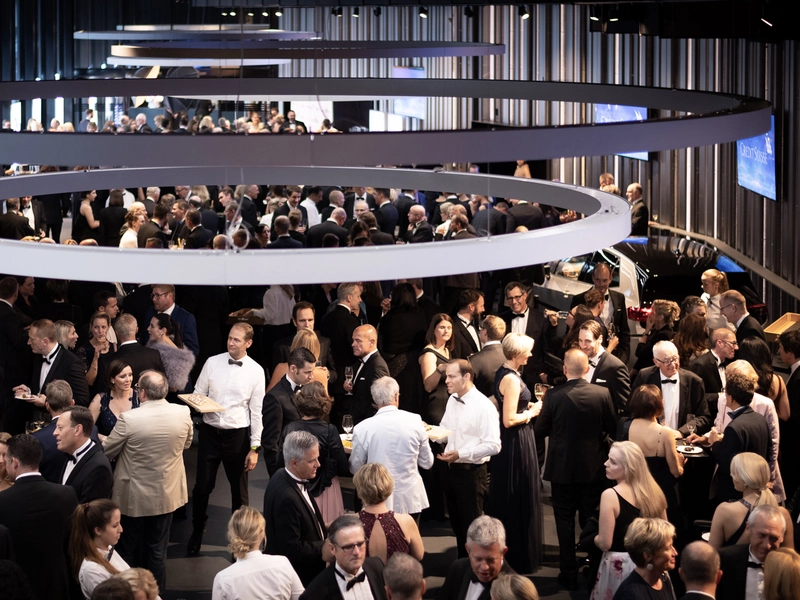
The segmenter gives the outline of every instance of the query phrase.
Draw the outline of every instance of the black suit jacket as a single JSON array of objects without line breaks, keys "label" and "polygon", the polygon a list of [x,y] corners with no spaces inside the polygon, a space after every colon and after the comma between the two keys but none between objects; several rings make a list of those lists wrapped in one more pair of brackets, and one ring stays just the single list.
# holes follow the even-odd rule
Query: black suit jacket
[{"label": "black suit jacket", "polygon": [[603,352],[597,362],[591,382],[606,388],[610,392],[615,409],[619,413],[628,414],[628,406],[631,391],[629,375],[627,368],[620,359],[607,352]]},{"label": "black suit jacket", "polygon": [[502,349],[502,345],[498,343],[484,346],[482,350],[470,356],[469,360],[472,366],[474,373],[474,383],[478,390],[486,396],[493,396],[495,392],[495,376],[498,369],[502,366],[505,361],[505,356]]},{"label": "black suit jacket", "polygon": [[708,600],[710,596],[697,592],[690,591],[683,595],[679,600]]},{"label": "black suit jacket", "polygon": [[294,401],[295,395],[285,375],[265,396],[262,405],[262,422],[263,426],[261,443],[264,453],[264,457],[268,472],[271,477],[281,466],[278,460],[279,447],[284,427],[288,424],[301,418]]},{"label": "black suit jacket", "polygon": [[44,393],[48,383],[55,380],[65,380],[71,387],[76,405],[88,407],[91,400],[85,376],[85,365],[76,355],[61,347],[55,357],[41,388],[39,386],[41,370],[44,360],[41,355],[35,355],[30,388],[32,394]]},{"label": "black suit jacket", "polygon": [[[246,196],[242,196],[239,202],[241,216],[244,222],[248,223],[251,227],[255,228],[258,224],[257,211],[255,201]],[[288,209],[285,214],[288,216]],[[307,219],[307,214],[303,216]]]},{"label": "black suit jacket", "polygon": [[[448,570],[445,580],[436,597],[439,600],[464,600],[468,591],[472,570],[470,565],[469,558],[461,558],[452,563]],[[504,574],[515,574],[515,572],[505,560],[499,573]],[[491,595],[489,587],[481,593],[477,600],[490,600]]]},{"label": "black suit jacket", "polygon": [[800,456],[800,368],[797,368],[786,384],[791,414],[790,418],[786,421],[780,421],[781,470],[787,497],[790,497],[800,484],[800,470],[797,466],[795,457]]},{"label": "black suit jacket", "polygon": [[747,572],[747,563],[749,559],[749,544],[739,544],[731,546],[724,547],[719,550],[720,562],[720,567],[723,572],[722,577],[717,587],[716,596],[717,600],[745,600],[745,595]]},{"label": "black suit jacket", "polygon": [[306,233],[306,246],[312,248],[318,248],[322,247],[322,242],[325,235],[329,233],[336,235],[339,240],[340,247],[347,247],[348,230],[340,226],[335,221],[327,220],[319,224],[309,228]]},{"label": "black suit jacket", "polygon": [[[45,426],[32,434],[40,443],[42,447],[42,457],[40,464],[39,471],[46,480],[53,483],[61,484],[64,468],[67,461],[67,454],[58,450],[56,440],[53,434],[57,421],[57,417]],[[97,428],[95,425],[92,430],[91,437],[95,444],[100,444]]]},{"label": "black suit jacket", "polygon": [[123,361],[131,367],[133,376],[133,381],[138,381],[139,375],[146,370],[155,370],[163,373],[165,372],[160,353],[155,349],[143,346],[137,342],[117,346],[119,347],[114,357]]},{"label": "black suit jacket", "polygon": [[758,337],[765,341],[766,341],[763,329],[759,323],[754,317],[747,315],[736,330],[736,339],[738,344],[741,345],[744,340],[750,337]]},{"label": "black suit jacket", "polygon": [[98,217],[100,223],[98,239],[100,245],[108,247],[119,247],[119,243],[121,238],[120,232],[125,222],[127,211],[124,207],[114,206],[109,206],[101,210]]},{"label": "black suit jacket", "polygon": [[508,210],[506,222],[506,233],[513,233],[517,227],[524,226],[530,231],[544,227],[544,217],[542,211],[538,207],[526,202],[522,202]]},{"label": "black suit jacket", "polygon": [[200,210],[201,216],[201,223],[204,228],[210,232],[213,236],[215,232],[219,231],[220,216],[213,210],[204,208]]},{"label": "black suit jacket", "polygon": [[28,219],[14,212],[9,212],[0,216],[0,238],[6,239],[19,240],[26,236],[32,236],[35,232],[30,226]]},{"label": "black suit jacket", "polygon": [[378,378],[390,375],[388,367],[380,352],[376,351],[368,359],[359,372],[359,360],[352,365],[354,377],[352,396],[347,396],[345,402],[349,399],[352,407],[350,412],[353,417],[354,425],[374,415],[378,410],[374,407],[370,389],[373,382]]},{"label": "black suit jacket", "polygon": [[[36,235],[38,235],[40,231],[44,231],[46,227],[46,219],[43,205],[38,199],[32,199],[31,203],[34,219],[34,226],[33,228]],[[22,208],[21,213],[22,215]]]},{"label": "black suit jacket", "polygon": [[209,242],[213,239],[214,235],[211,231],[201,224],[189,232],[184,241],[184,249],[203,249],[208,247]]},{"label": "black suit jacket", "polygon": [[417,243],[430,242],[434,241],[434,231],[432,226],[429,222],[425,221],[418,224],[415,229],[409,230],[404,232],[404,238],[407,243]]},{"label": "black suit jacket", "polygon": [[687,367],[687,369],[699,376],[703,381],[706,400],[712,422],[717,412],[718,396],[723,387],[714,353],[711,351],[696,357]]},{"label": "black suit jacket", "polygon": [[167,236],[156,222],[149,220],[141,226],[137,234],[137,239],[139,248],[145,248],[147,239],[154,237],[161,240],[164,248],[168,248],[168,240]]},{"label": "black suit jacket", "polygon": [[[618,358],[627,365],[630,354],[630,328],[628,320],[624,294],[612,290],[608,290],[608,294],[613,305],[614,311],[612,321],[616,329],[616,334],[620,341],[612,354]],[[586,292],[573,296],[570,308],[585,303]],[[607,345],[608,340],[605,340],[606,344]]]},{"label": "black suit jacket", "polygon": [[[344,208],[347,214],[348,219],[354,219],[354,210],[355,196],[354,192],[348,192],[345,196],[344,204],[343,208]],[[371,211],[375,209],[375,202],[374,197],[371,193],[366,193],[366,201]]]},{"label": "black suit jacket", "polygon": [[[545,353],[556,344],[557,328],[552,326],[543,311],[529,307],[529,313],[525,334],[534,340],[532,355],[523,369],[522,376],[526,384],[532,389],[534,384],[541,382],[540,373],[544,372],[545,360]],[[506,324],[506,331],[511,333],[513,312],[509,310],[499,314]]]},{"label": "black suit jacket", "polygon": [[425,293],[417,299],[417,306],[424,312],[427,323],[429,324],[435,315],[441,313],[442,310],[438,303]]},{"label": "black suit jacket", "polygon": [[302,495],[295,480],[287,473],[285,468],[281,468],[269,479],[264,498],[264,517],[266,521],[267,542],[266,553],[286,556],[289,560],[304,586],[308,586],[315,577],[326,568],[322,558],[322,549],[327,532],[322,516],[312,497],[313,511]]},{"label": "black suit jacket", "polygon": [[726,502],[731,499],[737,499],[742,497],[742,493],[735,490],[730,473],[730,463],[734,456],[742,452],[750,452],[760,455],[768,462],[771,455],[771,437],[764,417],[747,406],[733,418],[724,431],[723,439],[712,447],[712,453],[718,465],[718,478],[719,482],[717,499],[721,502]]},{"label": "black suit jacket", "polygon": [[371,229],[369,232],[369,238],[372,243],[377,246],[380,245],[394,245],[394,236],[377,229]]},{"label": "black suit jacket", "polygon": [[332,355],[338,370],[337,374],[339,379],[336,386],[331,391],[342,393],[343,370],[346,365],[351,365],[354,359],[352,351],[352,335],[354,331],[360,324],[360,320],[345,307],[339,304],[335,308],[324,315],[320,323],[320,332],[330,340]]},{"label": "black suit jacket", "polygon": [[[331,344],[330,339],[320,334],[320,332],[316,332],[320,347],[320,355],[317,359],[322,362],[322,366],[326,367],[329,372],[329,384],[335,382],[337,378],[336,367],[334,359],[331,350]],[[295,336],[293,335],[280,340],[273,345],[272,366],[273,368],[280,363],[287,362],[290,354],[290,348]]]},{"label": "black suit jacket", "polygon": [[631,208],[631,236],[648,236],[649,218],[649,210],[642,199],[635,201]]},{"label": "black suit jacket", "polygon": [[378,223],[378,228],[384,233],[394,237],[395,229],[399,219],[399,214],[397,208],[389,201],[384,203],[381,207],[378,207],[374,210],[374,214]]},{"label": "black suit jacket", "polygon": [[398,197],[394,203],[396,209],[398,214],[398,219],[397,223],[401,238],[408,229],[409,222],[408,215],[411,207],[416,203],[415,199],[410,196],[403,194]]},{"label": "black suit jacket", "polygon": [[303,244],[287,235],[288,236],[279,236],[273,241],[266,245],[265,249],[292,249],[303,248]]},{"label": "black suit jacket", "polygon": [[[690,435],[686,426],[686,415],[695,414],[696,433],[703,434],[711,429],[711,420],[702,379],[690,371],[683,369],[679,369],[677,376],[679,380],[679,412],[678,417],[679,431],[685,436]],[[633,392],[642,384],[653,384],[661,390],[661,383],[662,375],[658,367],[655,366],[640,370],[632,387]]]},{"label": "black suit jacket", "polygon": [[[335,568],[333,564],[314,578],[300,597],[300,600],[342,600],[342,595],[337,582],[338,576],[335,572]],[[367,557],[362,566],[374,600],[385,600],[386,596],[385,591],[383,573],[383,565],[380,559],[376,557]]]},{"label": "black suit jacket", "polygon": [[69,596],[69,577],[65,550],[70,528],[71,517],[77,505],[75,491],[70,487],[47,482],[39,475],[32,475],[18,479],[14,486],[0,494],[0,523],[8,528],[11,535],[17,563],[25,573],[37,597],[41,600],[67,600]]},{"label": "black suit jacket", "polygon": [[[103,498],[110,499],[113,482],[113,476],[110,462],[104,453],[100,444],[95,443],[76,465],[66,480],[66,485],[71,487],[75,490],[79,503],[84,503]],[[66,462],[61,473],[62,479],[66,466]]]},{"label": "black suit jacket", "polygon": [[[454,347],[451,353],[451,357],[466,359],[471,355],[479,351],[480,347],[475,342],[469,330],[458,316],[453,317],[453,327]],[[477,325],[473,325],[477,334]]]},{"label": "black suit jacket", "polygon": [[544,404],[534,426],[538,438],[550,437],[543,478],[552,482],[561,484],[601,482],[605,475],[603,464],[608,454],[607,436],[614,437],[616,430],[615,412],[609,391],[597,385],[589,383],[582,379],[574,379],[548,390],[543,400]]},{"label": "black suit jacket", "polygon": [[506,215],[499,211],[493,207],[489,207],[484,210],[479,211],[473,216],[472,225],[476,231],[477,236],[482,237],[501,235],[506,233]]},{"label": "black suit jacket", "polygon": [[27,345],[28,335],[24,328],[24,317],[19,310],[5,302],[0,301],[0,368],[5,373],[6,383],[10,388],[27,382],[27,375],[30,369],[31,359],[31,353]]},{"label": "black suit jacket", "polygon": [[[288,202],[280,206],[273,214],[270,237],[271,241],[275,241],[278,236],[274,224],[278,216],[288,216],[291,208]],[[307,223],[308,221],[308,213],[307,208],[298,203],[297,208],[302,214],[302,220]]]}]

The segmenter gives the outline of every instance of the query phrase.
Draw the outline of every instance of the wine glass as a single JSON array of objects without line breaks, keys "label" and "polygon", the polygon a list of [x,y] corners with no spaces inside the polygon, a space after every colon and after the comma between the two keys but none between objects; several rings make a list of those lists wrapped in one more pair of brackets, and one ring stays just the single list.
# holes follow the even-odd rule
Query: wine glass
[{"label": "wine glass", "polygon": [[609,339],[615,337],[616,333],[616,327],[614,323],[613,322],[608,324],[607,329]]},{"label": "wine glass", "polygon": [[[344,370],[345,383],[347,383],[352,384],[353,380],[353,369],[351,366],[347,366]],[[352,395],[352,392],[346,392],[346,395]]]},{"label": "wine glass", "polygon": [[694,434],[696,430],[696,419],[694,414],[687,414],[686,425],[690,436]]},{"label": "wine glass", "polygon": [[342,416],[342,427],[346,434],[346,440],[352,440],[352,436],[351,433],[354,426],[352,416],[348,414]]},{"label": "wine glass", "polygon": [[536,383],[534,386],[534,396],[536,397],[537,401],[541,401],[546,391],[546,387],[541,383]]}]

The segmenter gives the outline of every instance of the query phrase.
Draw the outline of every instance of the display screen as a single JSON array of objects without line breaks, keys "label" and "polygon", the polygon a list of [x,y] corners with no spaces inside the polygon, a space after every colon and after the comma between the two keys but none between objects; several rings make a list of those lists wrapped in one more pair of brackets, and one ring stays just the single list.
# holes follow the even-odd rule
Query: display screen
[{"label": "display screen", "polygon": [[762,135],[737,141],[737,162],[738,184],[746,188],[772,200],[777,200],[775,154],[775,123],[774,116],[772,116],[770,130]]},{"label": "display screen", "polygon": [[294,110],[296,114],[296,120],[304,122],[308,128],[308,132],[316,132],[321,130],[323,119],[329,119],[332,123],[334,118],[332,101],[291,101],[291,110]]},{"label": "display screen", "polygon": [[[601,104],[594,104],[595,119],[595,123],[606,123],[632,121],[642,121],[647,119],[647,108],[621,105]],[[646,161],[648,160],[648,153],[646,152],[638,152],[620,153],[619,156]]]},{"label": "display screen", "polygon": [[[398,98],[393,101],[393,112],[398,115],[415,118],[423,120],[426,118],[426,98],[422,97],[410,97],[406,98]],[[426,76],[424,68],[418,67],[405,67],[395,66],[391,69],[393,78],[403,78],[424,79]],[[402,93],[402,84],[398,84],[398,93]]]}]

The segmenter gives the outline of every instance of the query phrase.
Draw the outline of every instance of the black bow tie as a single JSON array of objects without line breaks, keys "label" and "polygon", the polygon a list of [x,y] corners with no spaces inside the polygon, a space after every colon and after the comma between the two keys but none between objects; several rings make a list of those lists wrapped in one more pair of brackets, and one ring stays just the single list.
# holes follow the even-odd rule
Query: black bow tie
[{"label": "black bow tie", "polygon": [[231,359],[229,359],[228,364],[231,365],[236,365],[240,367],[242,367],[244,362]]},{"label": "black bow tie", "polygon": [[589,364],[592,368],[596,368],[597,366],[597,362],[595,361],[591,361],[590,359]]},{"label": "black bow tie", "polygon": [[763,570],[763,565],[764,564],[751,561],[747,561],[747,567],[750,568],[759,569]]},{"label": "black bow tie", "polygon": [[604,300],[608,301],[610,296],[608,295],[610,294],[605,294],[604,299]]},{"label": "black bow tie", "polygon": [[53,353],[48,356],[43,357],[43,361],[50,366],[53,362],[58,352],[57,348]]},{"label": "black bow tie", "polygon": [[470,574],[470,581],[473,583],[477,583],[483,586],[484,588],[489,589],[492,583],[491,581],[489,582],[482,582],[474,572],[475,571],[471,571]]},{"label": "black bow tie", "polygon": [[676,384],[678,380],[674,379],[662,379],[661,382],[663,384]]},{"label": "black bow tie", "polygon": [[79,458],[91,448],[92,444],[91,444],[74,455],[71,455],[73,454],[68,455],[68,460],[69,460],[74,464],[76,464]]},{"label": "black bow tie", "polygon": [[522,313],[513,313],[512,316],[512,320],[518,318],[522,318],[526,316],[526,313],[524,312]]},{"label": "black bow tie", "polygon": [[[354,577],[349,581],[347,582],[346,587],[346,591],[348,591],[358,583],[364,582],[366,578],[366,572],[363,570],[360,574]],[[344,580],[345,576],[340,572],[336,568],[335,570],[337,575]]]}]

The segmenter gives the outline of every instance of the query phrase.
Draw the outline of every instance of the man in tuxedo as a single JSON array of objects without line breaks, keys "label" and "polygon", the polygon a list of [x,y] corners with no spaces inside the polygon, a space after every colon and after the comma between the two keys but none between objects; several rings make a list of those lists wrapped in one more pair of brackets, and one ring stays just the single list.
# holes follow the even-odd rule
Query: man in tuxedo
[{"label": "man in tuxedo", "polygon": [[482,293],[476,289],[466,289],[461,292],[458,298],[457,313],[453,321],[453,327],[454,347],[450,356],[457,358],[466,358],[482,349],[477,327],[477,321],[484,310],[484,298]]},{"label": "man in tuxedo", "polygon": [[383,573],[383,564],[378,557],[367,557],[366,537],[361,519],[355,513],[338,517],[331,524],[327,541],[328,549],[335,557],[335,561],[308,584],[304,593],[300,596],[301,600],[341,600],[345,598],[366,598],[370,597],[374,600],[386,600]]},{"label": "man in tuxedo", "polygon": [[278,217],[283,216],[288,217],[290,210],[297,209],[302,213],[301,221],[308,222],[308,213],[305,207],[300,205],[301,189],[297,186],[286,186],[285,190],[286,198],[286,202],[277,209],[273,214],[271,234],[271,240],[274,242],[278,235],[275,226],[275,222]]},{"label": "man in tuxedo", "polygon": [[168,238],[164,231],[164,226],[166,225],[169,211],[166,205],[159,203],[154,208],[152,218],[141,226],[137,234],[137,239],[139,248],[145,248],[148,238],[154,238],[158,239],[163,243],[163,247],[167,247]]},{"label": "man in tuxedo", "polygon": [[671,341],[660,341],[653,346],[654,366],[642,369],[638,374],[632,387],[633,392],[642,384],[653,384],[661,390],[664,403],[664,413],[665,425],[673,430],[675,437],[685,437],[689,435],[686,420],[688,414],[695,415],[696,434],[702,435],[710,429],[711,421],[702,379],[690,371],[681,368],[677,347]]},{"label": "man in tuxedo", "polygon": [[[64,381],[57,380],[49,383],[46,388],[46,402],[45,407],[51,416],[51,421],[46,426],[32,434],[42,446],[42,456],[39,467],[39,471],[46,480],[58,484],[62,484],[62,476],[68,457],[58,449],[54,433],[59,418],[65,409],[74,405],[71,387]],[[93,432],[93,438],[96,438],[96,427]]]},{"label": "man in tuxedo", "polygon": [[119,316],[114,326],[118,341],[118,348],[114,358],[122,360],[131,367],[133,381],[137,381],[142,372],[149,370],[164,372],[164,366],[159,352],[155,349],[143,346],[136,341],[136,336],[138,329],[136,320],[133,315],[126,313]]},{"label": "man in tuxedo", "polygon": [[153,305],[146,310],[143,322],[140,326],[140,331],[144,331],[145,335],[140,335],[140,342],[146,343],[146,330],[153,316],[160,312],[170,315],[172,319],[180,325],[184,344],[196,357],[199,353],[199,345],[196,320],[194,316],[184,309],[175,304],[175,286],[170,284],[153,284],[151,295]]},{"label": "man in tuxedo", "polygon": [[377,246],[382,245],[393,245],[395,242],[393,236],[378,229],[378,223],[376,219],[377,209],[375,213],[368,212],[360,216],[359,218],[369,229],[368,235],[372,244]]},{"label": "man in tuxedo", "polygon": [[245,230],[251,238],[254,236],[254,226],[244,219],[241,213],[239,203],[232,201],[228,203],[223,212],[223,219],[219,222],[220,228],[219,233],[232,236],[240,230]]},{"label": "man in tuxedo", "polygon": [[212,232],[202,225],[202,216],[200,211],[196,209],[191,209],[186,212],[185,221],[185,227],[186,235],[184,241],[184,249],[206,249],[213,236]]},{"label": "man in tuxedo", "polygon": [[428,221],[424,206],[419,205],[414,205],[409,209],[408,216],[408,225],[406,230],[400,230],[400,233],[406,243],[415,243],[432,242],[434,239],[434,229]]},{"label": "man in tuxedo", "polygon": [[169,221],[169,226],[170,232],[169,237],[169,241],[177,244],[179,240],[185,240],[189,232],[188,228],[185,228],[186,215],[190,208],[190,204],[185,200],[178,200],[173,205],[171,211],[172,217]]},{"label": "man in tuxedo", "polygon": [[534,427],[537,438],[550,437],[543,478],[551,482],[554,514],[559,545],[560,563],[559,583],[568,589],[577,589],[578,564],[575,553],[575,514],[578,513],[581,529],[596,510],[605,484],[604,463],[608,453],[607,437],[616,435],[615,411],[609,390],[584,380],[590,367],[585,353],[577,349],[570,349],[565,353],[563,370],[567,382],[548,391],[544,396],[542,408]]},{"label": "man in tuxedo", "polygon": [[544,217],[540,208],[524,200],[519,200],[516,205],[509,209],[506,221],[506,233],[514,233],[518,227],[526,227],[529,232],[544,227]]},{"label": "man in tuxedo", "polygon": [[404,553],[396,552],[389,559],[383,571],[387,600],[422,600],[426,587],[422,565],[414,558]]},{"label": "man in tuxedo", "polygon": [[723,328],[716,329],[711,333],[710,340],[711,350],[694,359],[687,368],[701,378],[704,385],[705,397],[712,421],[716,418],[719,394],[725,387],[725,365],[734,358],[738,345],[734,332],[724,326]]},{"label": "man in tuxedo", "polygon": [[8,476],[16,484],[0,494],[0,524],[8,528],[15,553],[15,561],[26,575],[38,600],[68,600],[70,576],[67,565],[65,549],[70,531],[72,515],[78,504],[74,489],[46,481],[37,470],[41,456],[41,446],[32,435],[22,434],[13,437],[7,441],[6,469]]},{"label": "man in tuxedo", "polygon": [[736,337],[737,343],[741,345],[744,340],[749,337],[758,337],[766,341],[762,327],[756,319],[749,315],[747,311],[745,297],[739,292],[735,290],[729,290],[720,295],[720,312],[727,320],[731,324],[736,328]]},{"label": "man in tuxedo", "polygon": [[286,556],[289,560],[304,586],[308,586],[313,579],[325,569],[325,563],[334,560],[334,556],[326,542],[327,530],[320,511],[314,499],[307,491],[305,484],[315,477],[319,464],[319,443],[315,436],[305,431],[295,431],[288,434],[283,444],[283,454],[286,466],[270,477],[264,496],[264,514],[267,538],[266,553]]},{"label": "man in tuxedo", "polygon": [[200,221],[202,225],[210,234],[213,238],[214,233],[219,230],[219,216],[216,211],[211,208],[204,206],[203,202],[199,196],[194,195],[189,198],[189,203],[193,210],[197,210],[200,215]]},{"label": "man in tuxedo", "polygon": [[94,419],[88,408],[77,406],[68,406],[60,415],[53,434],[56,440],[58,450],[66,455],[66,459],[59,483],[72,487],[75,491],[80,504],[103,498],[111,498],[113,478],[110,462],[104,453],[101,445],[90,438],[94,425]]},{"label": "man in tuxedo", "polygon": [[376,414],[356,425],[353,431],[352,452],[349,461],[350,472],[354,474],[366,463],[380,463],[386,467],[394,481],[394,491],[386,502],[389,509],[398,513],[416,515],[429,506],[428,500],[419,469],[429,470],[434,465],[434,458],[420,415],[398,409],[400,393],[398,383],[390,377],[381,377],[372,384],[371,392],[374,402],[378,409]]},{"label": "man in tuxedo", "polygon": [[276,235],[275,239],[264,248],[269,249],[296,249],[304,247],[302,243],[292,238],[289,233],[290,223],[288,216],[279,216],[274,218],[273,225]]},{"label": "man in tuxedo", "polygon": [[[324,194],[323,192],[323,199],[322,204],[325,204],[325,197],[327,194],[327,199],[328,205],[323,208],[320,217],[320,223],[324,222],[330,218],[334,209],[338,207],[344,207],[344,193],[338,188],[328,188]],[[345,220],[346,218],[346,212],[345,214]]]},{"label": "man in tuxedo", "polygon": [[[238,203],[241,208],[241,217],[251,228],[255,228],[258,223],[258,214],[260,214],[258,199],[260,192],[260,186],[252,184],[245,186],[243,194]],[[233,194],[229,187],[225,186],[223,189],[226,193],[228,200],[228,204],[233,199]],[[227,203],[222,205],[227,206]]]},{"label": "man in tuxedo", "polygon": [[[609,289],[612,279],[611,269],[607,263],[599,262],[592,271],[593,288],[604,295],[604,304],[599,316],[604,325],[609,330],[612,324],[619,342],[612,352],[614,356],[620,359],[622,363],[627,365],[630,353],[630,331],[624,294]],[[570,309],[580,304],[585,304],[586,292],[573,296]]]},{"label": "man in tuxedo", "polygon": [[303,347],[299,347],[290,353],[287,360],[288,366],[287,374],[272,387],[264,397],[262,408],[262,421],[263,427],[261,441],[268,473],[271,477],[281,466],[278,461],[279,445],[283,431],[286,425],[301,418],[296,406],[295,399],[296,394],[302,387],[313,380],[316,360],[313,354],[307,349]]},{"label": "man in tuxedo", "polygon": [[580,326],[578,341],[580,349],[586,354],[589,361],[589,370],[584,378],[591,383],[599,385],[609,390],[617,414],[629,414],[628,405],[630,397],[630,382],[627,367],[617,358],[603,348],[602,326],[596,321],[587,321]]},{"label": "man in tuxedo", "polygon": [[[34,409],[44,409],[46,398],[44,391],[48,383],[55,380],[65,380],[71,387],[75,403],[88,408],[91,399],[87,383],[84,364],[77,356],[60,346],[56,340],[56,328],[52,321],[41,319],[32,323],[28,332],[28,343],[35,357],[30,385],[18,385],[13,390],[15,396],[33,396],[25,400],[15,400],[15,415],[18,420],[13,423],[18,426],[20,419],[23,427],[25,421],[31,420]],[[11,427],[11,419],[5,426]]]},{"label": "man in tuxedo", "polygon": [[374,193],[376,207],[374,213],[380,230],[384,233],[394,237],[395,231],[399,218],[399,214],[397,208],[391,203],[390,192],[389,188],[375,188],[375,195]]},{"label": "man in tuxedo", "polygon": [[406,282],[412,285],[416,294],[417,306],[424,312],[427,324],[429,324],[435,315],[441,313],[442,310],[438,303],[428,295],[424,293],[423,284],[423,280],[420,278],[412,278],[414,279],[398,280],[398,283]]},{"label": "man in tuxedo", "polygon": [[534,340],[532,355],[523,369],[522,378],[532,390],[535,383],[541,382],[540,374],[544,371],[545,355],[548,348],[556,343],[557,330],[548,319],[542,311],[530,307],[529,301],[530,295],[529,288],[520,282],[512,281],[505,286],[505,300],[509,310],[498,315],[506,322],[506,331],[518,333],[526,335]]},{"label": "man in tuxedo", "polygon": [[437,596],[437,600],[490,600],[491,583],[501,574],[515,574],[514,570],[503,560],[507,551],[505,530],[500,520],[485,515],[477,518],[470,524],[466,534],[466,543],[467,557],[459,559],[452,563]]},{"label": "man in tuxedo", "polygon": [[343,226],[346,220],[346,214],[344,210],[339,207],[334,207],[328,218],[319,224],[309,228],[306,235],[306,246],[312,248],[320,248],[326,234],[334,234],[339,240],[340,247],[347,246],[348,231]]},{"label": "man in tuxedo", "polygon": [[120,414],[113,430],[103,444],[106,455],[110,460],[117,459],[111,498],[121,508],[123,533],[116,548],[131,567],[141,567],[152,571],[160,589],[166,589],[166,553],[173,512],[188,502],[188,496],[183,451],[191,446],[193,427],[188,406],[168,403],[165,398],[169,388],[165,375],[154,371],[145,371],[138,380],[140,407]]},{"label": "man in tuxedo", "polygon": [[337,306],[323,315],[321,322],[320,330],[323,335],[330,339],[331,351],[338,371],[337,376],[338,380],[332,391],[338,394],[342,393],[343,372],[344,366],[352,364],[352,338],[354,330],[361,324],[356,313],[360,310],[361,294],[361,289],[358,283],[341,283],[337,289]]},{"label": "man in tuxedo", "polygon": [[[146,196],[143,202],[148,218],[152,218],[154,214],[154,210],[159,201],[161,194],[160,188],[154,186],[146,188]],[[188,186],[175,186],[176,195],[180,196],[179,191],[185,187],[188,188]]]},{"label": "man in tuxedo", "polygon": [[722,436],[715,429],[711,429],[708,437],[713,455],[717,463],[717,471],[719,484],[717,497],[720,503],[742,497],[742,492],[735,490],[730,471],[730,463],[734,456],[742,452],[751,452],[759,455],[769,462],[771,457],[771,446],[772,442],[765,418],[750,407],[755,391],[755,381],[748,375],[738,370],[728,369],[726,376],[726,408],[730,413],[731,419]]},{"label": "man in tuxedo", "polygon": [[20,198],[20,207],[19,211],[20,215],[26,218],[36,235],[43,235],[47,225],[45,218],[44,208],[42,204],[39,200],[35,200],[32,196],[24,196]]},{"label": "man in tuxedo", "polygon": [[[638,183],[631,183],[626,190],[626,195],[631,207],[631,236],[647,236],[649,225],[649,211],[643,199],[643,187]],[[611,185],[614,185],[612,180]]]},{"label": "man in tuxedo", "polygon": [[725,547],[719,550],[720,564],[722,575],[717,588],[716,598],[720,600],[760,600],[763,596],[763,564],[770,552],[780,547],[783,542],[786,524],[782,514],[776,506],[761,505],[753,508],[747,520],[747,527],[750,537],[750,545],[738,544]]},{"label": "man in tuxedo", "polygon": [[409,212],[412,206],[416,204],[416,190],[402,190],[402,192],[395,200],[394,205],[398,213],[398,237],[402,238],[408,230],[409,222]]},{"label": "man in tuxedo", "polygon": [[478,237],[489,237],[506,234],[506,215],[502,212],[490,204],[487,204],[485,208],[479,211],[473,216],[472,223]]},{"label": "man in tuxedo", "polygon": [[[6,277],[0,280],[0,370],[5,373],[6,383],[10,388],[26,381],[30,370],[31,354],[28,348],[28,334],[25,329],[24,318],[22,314],[14,305],[18,297],[19,283],[15,277]],[[3,406],[3,413],[9,407]]]},{"label": "man in tuxedo", "polygon": [[[320,354],[317,361],[321,363],[320,369],[324,369],[329,385],[337,380],[336,366],[332,354],[330,340],[315,329],[315,308],[310,302],[303,301],[295,303],[292,309],[292,322],[297,332],[304,330],[314,331],[320,344]],[[296,334],[294,334],[276,342],[273,346],[272,366],[288,361],[291,345]]]},{"label": "man in tuxedo", "polygon": [[19,240],[27,236],[33,236],[35,233],[27,218],[19,214],[20,206],[20,200],[17,198],[11,198],[6,200],[6,213],[0,216],[0,238],[4,239]]},{"label": "man in tuxedo", "polygon": [[371,388],[374,382],[381,377],[389,376],[388,366],[377,349],[377,330],[371,325],[361,325],[354,330],[352,336],[352,351],[357,360],[352,366],[354,376],[352,382],[345,381],[343,386],[346,393],[352,393],[345,400],[345,409],[350,406],[349,410],[355,424],[375,415],[376,411],[372,401]]},{"label": "man in tuxedo", "polygon": [[495,376],[497,371],[506,360],[501,343],[506,333],[506,324],[501,318],[489,314],[481,323],[479,330],[479,336],[482,346],[480,351],[469,356],[469,360],[472,366],[475,376],[474,382],[479,391],[488,397],[494,396],[495,389]]},{"label": "man in tuxedo", "polygon": [[717,586],[722,576],[720,568],[720,558],[718,552],[709,544],[703,540],[690,543],[686,546],[681,554],[678,572],[686,587],[686,593],[680,600],[706,600],[715,598]]},{"label": "man in tuxedo", "polygon": [[780,422],[781,468],[787,499],[793,498],[800,485],[800,467],[795,460],[788,458],[800,456],[800,331],[796,330],[782,333],[779,337],[778,353],[782,361],[790,367],[790,374],[787,384],[787,391],[791,413],[789,419]]},{"label": "man in tuxedo", "polygon": [[295,111],[289,110],[281,127],[281,130],[285,132],[296,133],[308,133],[308,130],[304,122],[297,120]]},{"label": "man in tuxedo", "polygon": [[368,210],[373,210],[375,207],[375,199],[373,195],[367,192],[365,187],[354,187],[352,191],[345,194],[344,207],[348,219],[354,219],[358,217],[354,212],[355,203],[359,201],[365,201],[368,205]]},{"label": "man in tuxedo", "polygon": [[147,115],[143,113],[139,113],[135,119],[135,133],[153,133],[152,129],[147,123]]}]

